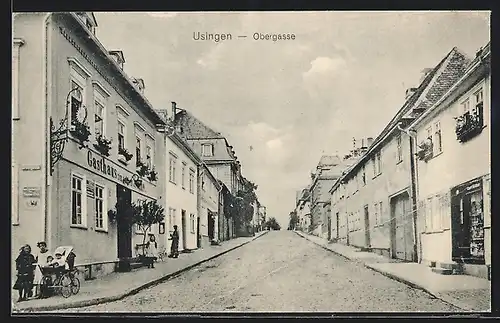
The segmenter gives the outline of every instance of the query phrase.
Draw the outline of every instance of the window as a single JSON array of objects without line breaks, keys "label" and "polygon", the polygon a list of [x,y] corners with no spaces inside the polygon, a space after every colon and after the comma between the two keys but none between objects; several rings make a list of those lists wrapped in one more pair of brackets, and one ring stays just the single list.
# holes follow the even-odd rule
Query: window
[{"label": "window", "polygon": [[202,156],[209,157],[213,156],[214,155],[213,144],[202,144]]},{"label": "window", "polygon": [[136,150],[135,148],[136,154],[136,162],[138,165],[141,161],[141,139],[138,137],[136,137]]},{"label": "window", "polygon": [[24,41],[20,39],[13,39],[12,58],[12,118],[15,120],[19,119],[20,115],[19,110],[19,64],[20,48],[24,43]]},{"label": "window", "polygon": [[381,223],[380,219],[381,217],[379,213],[379,203],[375,203],[374,206],[374,211],[375,225],[379,225]]},{"label": "window", "polygon": [[86,94],[87,82],[88,79],[91,75],[86,69],[83,65],[73,58],[69,58],[68,60],[70,64],[70,88],[71,92],[70,97],[70,121],[74,122],[78,120],[78,115],[80,111],[80,108],[86,104],[85,95]]},{"label": "window", "polygon": [[125,139],[126,133],[126,128],[125,124],[120,121],[117,121],[118,131],[117,129],[118,137],[118,150],[127,148],[125,147],[125,143],[126,143]]},{"label": "window", "polygon": [[84,211],[85,205],[83,198],[84,190],[84,177],[73,174],[71,178],[71,203],[72,207],[71,212],[71,225],[82,226],[86,226],[86,219]]},{"label": "window", "polygon": [[94,132],[96,139],[99,135],[104,136],[105,136],[105,115],[106,99],[100,92],[95,89],[94,90],[94,128]]},{"label": "window", "polygon": [[437,154],[442,152],[442,148],[441,131],[440,123],[439,121],[434,124],[434,145],[433,143],[434,154]]},{"label": "window", "polygon": [[375,177],[380,174],[381,174],[381,152],[379,151],[380,152],[376,153],[372,160],[373,161],[373,165],[374,177]]},{"label": "window", "polygon": [[462,114],[464,114],[468,112],[470,112],[470,100],[468,99],[466,100],[461,104],[462,108]]},{"label": "window", "polygon": [[84,103],[84,99],[83,94],[84,89],[82,85],[81,85],[77,82],[73,80],[71,82],[71,89],[73,90],[71,93],[70,99],[71,111],[71,122],[73,123],[78,121],[78,114],[80,110],[80,109]]},{"label": "window", "polygon": [[168,218],[169,222],[169,231],[172,232],[173,232],[173,226],[176,225],[176,210],[173,208],[169,208],[169,214]]},{"label": "window", "polygon": [[186,169],[186,163],[183,162],[182,164],[181,175],[181,185],[184,190],[185,188],[185,177],[186,173],[185,175]]},{"label": "window", "polygon": [[364,164],[362,167],[362,185],[365,186],[366,184],[366,167]]},{"label": "window", "polygon": [[474,96],[475,102],[475,107],[473,113],[479,117],[480,124],[482,125],[483,123],[483,91],[481,88],[479,91],[475,92]]},{"label": "window", "polygon": [[425,209],[426,213],[425,224],[426,222],[426,230],[427,232],[431,232],[432,231],[434,227],[433,222],[433,216],[432,212],[433,210],[432,203],[433,205],[432,197],[428,198],[427,197]]},{"label": "window", "polygon": [[402,140],[402,136],[399,134],[397,137],[397,161],[398,163],[402,161],[403,157]]},{"label": "window", "polygon": [[96,220],[95,227],[96,229],[107,230],[107,215],[105,211],[106,210],[105,203],[105,189],[103,186],[97,185],[95,187],[95,222]]},{"label": "window", "polygon": [[194,184],[195,172],[192,170],[190,170],[189,179],[189,189],[190,193],[194,194]]},{"label": "window", "polygon": [[175,184],[176,182],[176,165],[177,159],[175,156],[171,155],[170,154],[169,165],[169,181],[170,181]]},{"label": "window", "polygon": [[152,167],[152,162],[151,155],[152,153],[151,146],[147,145],[146,148],[146,164],[149,169],[153,168]]},{"label": "window", "polygon": [[190,232],[194,234],[195,233],[196,221],[195,216],[194,214],[190,214]]}]

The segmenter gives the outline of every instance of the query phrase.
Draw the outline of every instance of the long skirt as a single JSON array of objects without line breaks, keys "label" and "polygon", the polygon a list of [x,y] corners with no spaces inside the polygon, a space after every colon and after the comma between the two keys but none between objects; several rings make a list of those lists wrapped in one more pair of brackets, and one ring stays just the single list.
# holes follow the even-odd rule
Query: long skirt
[{"label": "long skirt", "polygon": [[21,290],[21,289],[30,287],[33,281],[33,275],[31,274],[19,274],[13,287],[13,289],[17,290]]},{"label": "long skirt", "polygon": [[41,269],[40,270],[40,265],[36,265],[35,267],[34,276],[33,284],[40,284],[43,277],[43,275]]}]

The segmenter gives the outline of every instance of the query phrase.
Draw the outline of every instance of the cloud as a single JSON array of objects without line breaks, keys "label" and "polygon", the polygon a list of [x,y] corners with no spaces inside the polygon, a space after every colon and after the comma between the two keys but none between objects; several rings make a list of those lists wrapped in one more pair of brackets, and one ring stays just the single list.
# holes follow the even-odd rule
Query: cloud
[{"label": "cloud", "polygon": [[154,18],[167,19],[175,17],[179,14],[175,12],[148,12],[147,15]]},{"label": "cloud", "polygon": [[326,57],[318,57],[311,62],[311,68],[303,74],[303,78],[306,79],[319,75],[335,73],[346,66],[346,62],[343,58],[339,57],[332,57],[334,58]]}]

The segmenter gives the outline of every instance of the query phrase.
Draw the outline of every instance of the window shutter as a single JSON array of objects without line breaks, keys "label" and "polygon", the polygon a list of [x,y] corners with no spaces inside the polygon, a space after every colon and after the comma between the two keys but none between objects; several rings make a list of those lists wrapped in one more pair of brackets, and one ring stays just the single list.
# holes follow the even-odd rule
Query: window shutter
[{"label": "window shutter", "polygon": [[449,191],[447,192],[442,194],[440,200],[441,221],[443,230],[448,229],[450,229],[451,219],[451,212],[450,197],[450,193]]}]

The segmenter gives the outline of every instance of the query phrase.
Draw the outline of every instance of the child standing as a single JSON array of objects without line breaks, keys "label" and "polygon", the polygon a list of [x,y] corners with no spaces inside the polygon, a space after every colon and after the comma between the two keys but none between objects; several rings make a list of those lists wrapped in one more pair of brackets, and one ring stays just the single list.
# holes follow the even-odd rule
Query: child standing
[{"label": "child standing", "polygon": [[27,244],[20,249],[20,253],[16,260],[17,279],[14,286],[14,289],[17,289],[19,293],[19,297],[18,302],[25,300],[32,295],[32,291],[34,275],[34,265],[36,261],[34,257],[31,253],[31,247]]}]

